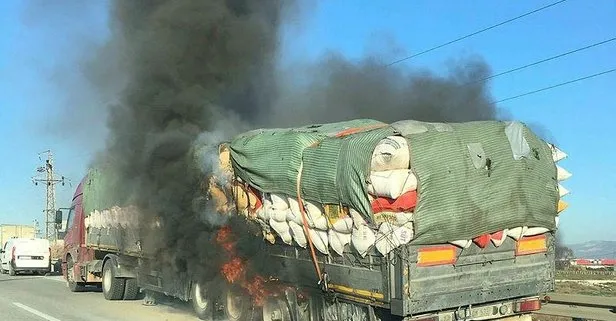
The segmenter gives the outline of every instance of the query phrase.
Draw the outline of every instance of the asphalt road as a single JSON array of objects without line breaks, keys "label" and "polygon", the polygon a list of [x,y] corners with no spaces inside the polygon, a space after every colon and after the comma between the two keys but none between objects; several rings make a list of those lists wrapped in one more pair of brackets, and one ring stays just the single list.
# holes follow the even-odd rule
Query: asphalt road
[{"label": "asphalt road", "polygon": [[5,274],[0,274],[0,320],[23,321],[116,321],[151,321],[155,320],[168,321],[192,321],[199,320],[192,314],[190,306],[186,303],[171,301],[151,307],[141,305],[143,300],[131,301],[109,301],[105,300],[100,290],[93,289],[87,292],[79,293],[71,293],[60,276],[40,276],[20,275],[12,277]]}]

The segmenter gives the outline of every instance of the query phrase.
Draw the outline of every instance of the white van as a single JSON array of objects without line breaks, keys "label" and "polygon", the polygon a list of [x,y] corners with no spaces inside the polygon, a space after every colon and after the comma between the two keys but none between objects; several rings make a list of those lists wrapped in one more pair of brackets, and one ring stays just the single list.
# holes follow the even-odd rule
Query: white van
[{"label": "white van", "polygon": [[37,272],[41,274],[49,273],[51,268],[50,253],[50,246],[49,241],[45,239],[19,238],[10,238],[4,245],[0,253],[0,267],[2,274],[7,272],[11,275],[14,275],[18,272],[29,272],[33,273]]}]

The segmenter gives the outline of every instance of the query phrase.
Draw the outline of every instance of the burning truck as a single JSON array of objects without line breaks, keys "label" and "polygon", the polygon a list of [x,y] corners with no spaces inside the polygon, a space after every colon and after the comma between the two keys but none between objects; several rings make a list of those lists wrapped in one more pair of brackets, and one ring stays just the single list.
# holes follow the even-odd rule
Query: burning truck
[{"label": "burning truck", "polygon": [[[219,269],[221,283],[207,282],[189,274],[167,272],[164,263],[156,259],[156,239],[151,237],[164,221],[140,222],[137,207],[115,204],[107,195],[114,181],[99,170],[91,170],[77,188],[69,215],[62,270],[71,291],[82,291],[86,285],[101,285],[106,300],[136,299],[140,291],[164,293],[190,302],[201,319],[223,318],[231,320],[371,320],[396,318],[412,320],[496,319],[527,314],[540,308],[544,294],[554,289],[555,233],[567,190],[558,183],[572,175],[555,163],[568,156],[553,145],[546,143],[520,122],[483,121],[462,123],[433,123],[405,120],[390,124],[368,119],[357,120],[284,129],[259,129],[241,134],[219,146],[216,168],[205,183],[213,214],[228,220],[218,228],[211,242],[225,250]],[[245,227],[259,244],[259,256],[268,264],[251,272],[251,261],[238,254],[237,226]]]}]

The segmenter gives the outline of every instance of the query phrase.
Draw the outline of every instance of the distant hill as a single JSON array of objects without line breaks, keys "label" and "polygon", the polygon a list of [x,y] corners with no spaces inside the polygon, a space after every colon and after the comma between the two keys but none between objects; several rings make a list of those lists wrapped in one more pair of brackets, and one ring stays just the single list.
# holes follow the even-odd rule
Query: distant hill
[{"label": "distant hill", "polygon": [[584,243],[569,245],[567,245],[573,252],[576,258],[600,259],[601,258],[611,258],[616,259],[616,241],[589,241]]}]

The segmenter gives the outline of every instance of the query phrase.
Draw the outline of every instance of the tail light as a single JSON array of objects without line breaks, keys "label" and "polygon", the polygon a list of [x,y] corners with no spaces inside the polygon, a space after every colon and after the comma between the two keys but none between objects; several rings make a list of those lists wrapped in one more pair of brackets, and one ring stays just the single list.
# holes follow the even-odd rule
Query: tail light
[{"label": "tail light", "polygon": [[515,253],[517,255],[526,255],[547,252],[547,243],[545,234],[534,236],[528,237],[524,237],[517,241]]},{"label": "tail light", "polygon": [[452,264],[456,262],[457,251],[455,246],[437,246],[435,247],[431,247],[423,248],[419,249],[418,254],[418,261],[417,265],[421,267],[440,265]]},{"label": "tail light", "polygon": [[11,254],[11,260],[13,260],[14,262],[15,258],[15,247],[12,247]]},{"label": "tail light", "polygon": [[518,313],[523,312],[527,312],[536,311],[541,309],[541,301],[537,298],[535,299],[526,300],[522,301],[519,301],[514,304],[514,312]]}]

